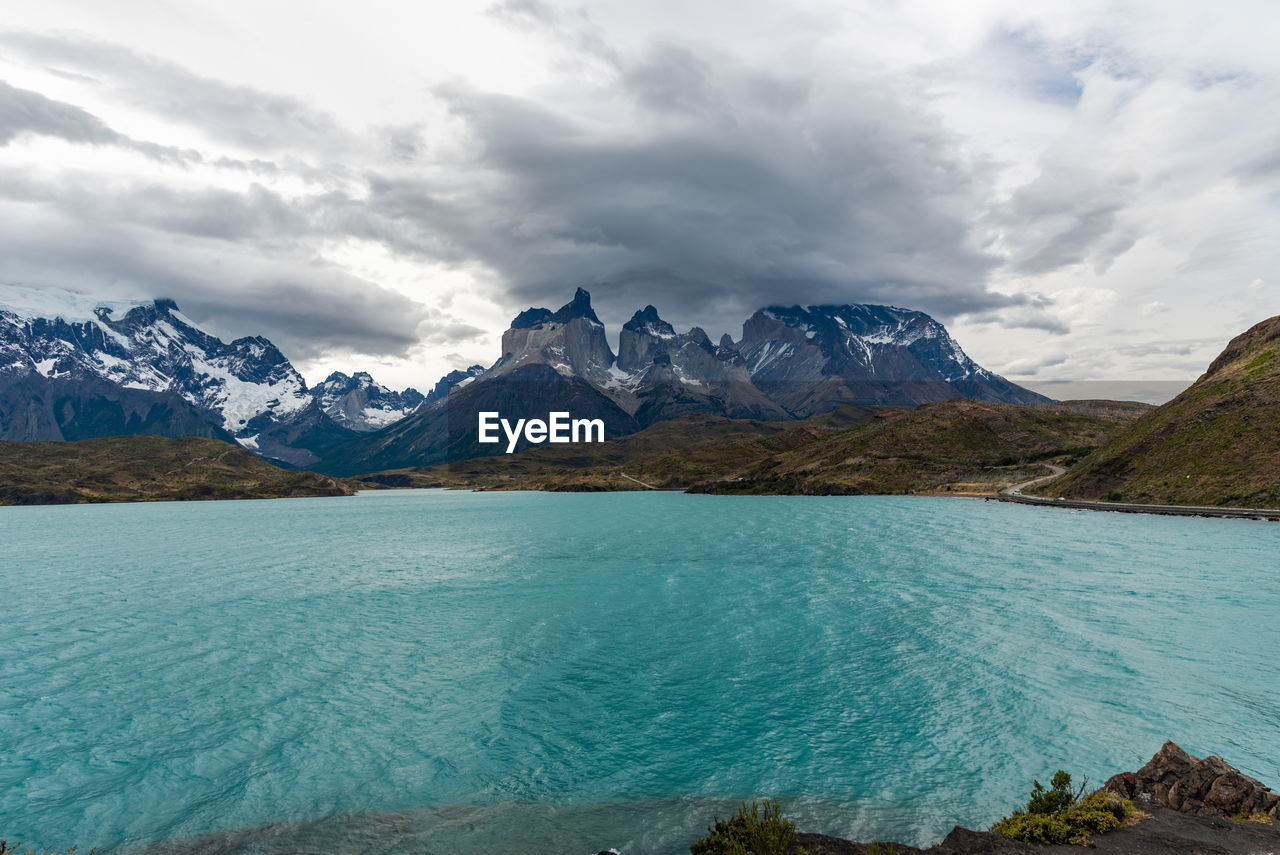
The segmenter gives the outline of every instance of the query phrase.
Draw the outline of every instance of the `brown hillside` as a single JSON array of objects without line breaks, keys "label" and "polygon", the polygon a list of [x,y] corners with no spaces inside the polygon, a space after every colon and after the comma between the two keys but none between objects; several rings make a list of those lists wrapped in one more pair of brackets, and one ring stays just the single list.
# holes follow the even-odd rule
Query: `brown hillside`
[{"label": "brown hillside", "polygon": [[203,499],[227,499],[351,495],[352,489],[342,482],[326,476],[277,468],[242,448],[221,441],[196,437],[174,438],[141,435],[87,440],[78,442],[0,442],[0,505],[52,504]]}]

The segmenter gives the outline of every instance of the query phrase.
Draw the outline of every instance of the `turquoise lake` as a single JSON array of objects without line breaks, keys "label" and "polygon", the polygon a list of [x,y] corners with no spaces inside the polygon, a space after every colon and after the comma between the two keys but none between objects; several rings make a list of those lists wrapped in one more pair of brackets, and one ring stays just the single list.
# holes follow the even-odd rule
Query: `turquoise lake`
[{"label": "turquoise lake", "polygon": [[613,846],[627,855],[681,852],[740,798],[775,796],[803,830],[920,844],[938,841],[955,823],[984,827],[1025,799],[1031,782],[1062,768],[1095,781],[1142,764],[1169,738],[1196,754],[1219,753],[1248,773],[1280,788],[1280,524],[1098,513],[941,498],[702,497],[671,493],[563,494],[402,491],[333,499],[0,509],[0,838],[42,847],[161,853],[593,853]]}]

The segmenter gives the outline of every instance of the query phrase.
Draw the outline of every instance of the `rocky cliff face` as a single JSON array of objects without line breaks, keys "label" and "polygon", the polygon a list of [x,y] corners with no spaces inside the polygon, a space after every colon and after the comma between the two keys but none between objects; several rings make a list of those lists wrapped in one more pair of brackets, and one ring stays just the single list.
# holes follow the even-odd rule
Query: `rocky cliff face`
[{"label": "rocky cliff face", "polygon": [[604,326],[595,315],[587,292],[579,287],[572,301],[554,313],[544,308],[533,308],[520,313],[502,337],[502,356],[488,373],[495,378],[530,364],[548,365],[564,376],[580,377],[594,384],[607,384],[615,359],[606,339]]},{"label": "rocky cliff face", "polygon": [[716,347],[701,328],[695,327],[680,335],[660,316],[651,304],[636,313],[620,332],[619,354],[612,381],[604,389],[644,426],[689,413],[707,413],[735,418],[782,420],[790,418],[790,414],[756,388],[749,375],[745,361],[732,345]]}]

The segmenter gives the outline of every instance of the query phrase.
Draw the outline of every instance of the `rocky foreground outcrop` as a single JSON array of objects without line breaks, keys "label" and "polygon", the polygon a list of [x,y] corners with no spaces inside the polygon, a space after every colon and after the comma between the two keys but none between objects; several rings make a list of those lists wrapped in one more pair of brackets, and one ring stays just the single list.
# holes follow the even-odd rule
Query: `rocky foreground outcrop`
[{"label": "rocky foreground outcrop", "polygon": [[[1280,855],[1280,796],[1258,781],[1241,773],[1217,755],[1199,759],[1168,741],[1139,771],[1116,774],[1101,789],[1131,801],[1147,815],[1141,821],[1092,838],[1090,850],[1103,855]],[[798,833],[788,855],[796,855],[801,847],[812,855],[915,855],[1013,855],[1027,853],[1070,855],[1084,851],[1079,845],[1038,846],[1017,842],[990,831],[976,831],[957,826],[943,841],[924,850],[900,844],[860,843],[818,834]]]},{"label": "rocky foreground outcrop", "polygon": [[1280,796],[1258,781],[1241,773],[1218,755],[1200,759],[1188,753],[1169,740],[1150,761],[1135,773],[1121,773],[1108,780],[1102,789],[1138,803],[1147,801],[1188,814],[1234,818],[1267,816],[1273,820],[1280,818]]}]

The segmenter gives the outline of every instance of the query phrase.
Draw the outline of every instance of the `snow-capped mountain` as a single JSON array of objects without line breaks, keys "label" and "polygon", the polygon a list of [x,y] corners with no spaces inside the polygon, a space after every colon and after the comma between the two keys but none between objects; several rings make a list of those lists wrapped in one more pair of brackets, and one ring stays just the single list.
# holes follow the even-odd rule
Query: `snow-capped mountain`
[{"label": "snow-capped mountain", "polygon": [[340,372],[335,372],[311,390],[318,399],[322,410],[339,425],[363,433],[375,431],[394,423],[414,412],[426,401],[425,397],[415,389],[409,388],[402,392],[397,392],[379,384],[366,372],[356,372],[352,377]]},{"label": "snow-capped mountain", "polygon": [[772,307],[760,310],[744,323],[742,340],[734,346],[746,362],[752,382],[798,417],[824,412],[844,403],[911,405],[959,397],[1011,403],[1033,403],[1048,400],[981,367],[964,353],[942,324],[923,312],[875,305],[846,305],[842,306]]},{"label": "snow-capped mountain", "polygon": [[[403,417],[422,401],[412,389],[401,395],[379,386],[364,374],[344,382],[333,376],[315,395],[284,355],[268,340],[257,335],[226,343],[204,332],[181,313],[174,301],[102,304],[59,289],[26,289],[9,286],[0,290],[0,403],[0,434],[15,439],[63,439],[115,433],[154,432],[172,435],[191,433],[229,437],[260,454],[300,466],[315,464],[330,446]],[[131,416],[115,417],[122,400],[128,400]],[[69,436],[65,426],[72,411],[79,413]],[[202,417],[208,426],[197,430],[193,413]]]}]

